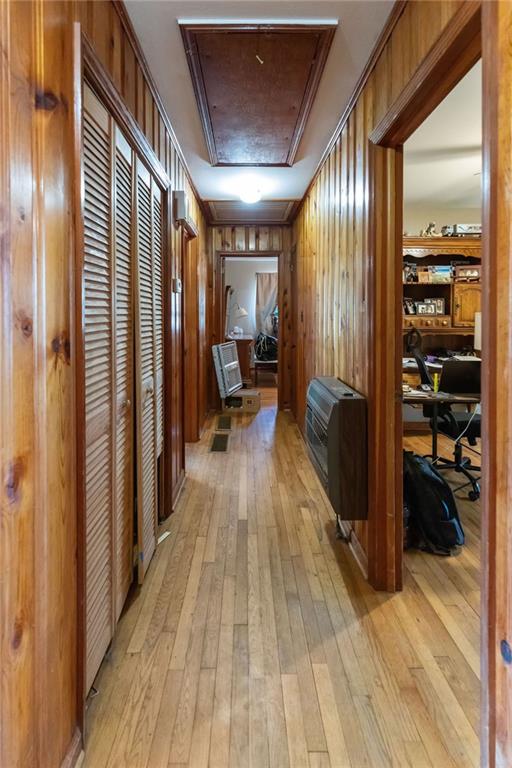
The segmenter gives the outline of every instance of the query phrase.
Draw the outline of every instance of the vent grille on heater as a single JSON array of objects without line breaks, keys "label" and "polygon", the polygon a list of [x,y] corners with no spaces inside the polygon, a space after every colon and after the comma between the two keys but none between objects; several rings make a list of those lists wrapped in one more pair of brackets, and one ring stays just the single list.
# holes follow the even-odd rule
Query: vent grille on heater
[{"label": "vent grille on heater", "polygon": [[305,429],[306,440],[313,465],[327,493],[334,510],[339,520],[360,520],[367,519],[367,437],[366,400],[362,395],[335,377],[318,377],[311,380],[307,393]]},{"label": "vent grille on heater", "polygon": [[242,381],[238,358],[236,342],[229,342],[213,346],[212,349],[220,395],[224,399],[228,397],[238,390],[242,388]]}]

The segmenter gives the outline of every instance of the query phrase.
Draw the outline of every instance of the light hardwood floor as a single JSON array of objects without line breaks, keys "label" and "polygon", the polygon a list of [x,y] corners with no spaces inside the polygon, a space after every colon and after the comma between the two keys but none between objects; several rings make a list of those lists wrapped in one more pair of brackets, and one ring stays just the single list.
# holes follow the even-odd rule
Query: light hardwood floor
[{"label": "light hardwood floor", "polygon": [[451,768],[478,765],[479,656],[478,641],[479,585],[478,504],[462,503],[468,545],[458,558],[442,559],[420,553],[407,553],[403,594],[376,593],[365,583],[344,544],[335,539],[333,519],[306,455],[298,429],[288,414],[275,415],[274,392],[264,389],[264,406],[256,418],[245,417],[234,420],[228,454],[209,453],[212,422],[200,443],[187,447],[188,479],[178,510],[168,525],[171,535],[160,544],[143,588],[132,599],[121,620],[116,639],[96,683],[99,692],[89,705],[86,765],[90,768],[188,766],[283,768],[290,766]]}]

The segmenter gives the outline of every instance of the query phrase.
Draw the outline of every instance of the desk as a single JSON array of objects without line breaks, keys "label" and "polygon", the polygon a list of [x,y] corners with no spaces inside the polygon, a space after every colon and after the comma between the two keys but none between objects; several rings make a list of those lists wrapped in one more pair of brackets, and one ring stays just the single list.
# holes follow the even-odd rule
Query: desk
[{"label": "desk", "polygon": [[253,336],[245,335],[228,334],[225,341],[235,341],[237,346],[237,350],[239,361],[241,377],[244,384],[252,385],[251,368],[251,363],[252,349],[254,341]]},{"label": "desk", "polygon": [[432,461],[436,461],[439,458],[437,448],[438,429],[437,429],[439,405],[466,404],[466,405],[477,404],[480,402],[480,396],[470,395],[455,395],[440,392],[436,393],[432,392],[427,392],[423,395],[412,393],[403,393],[402,398],[402,403],[410,405],[429,405],[432,409],[432,419],[433,423],[432,432]]}]

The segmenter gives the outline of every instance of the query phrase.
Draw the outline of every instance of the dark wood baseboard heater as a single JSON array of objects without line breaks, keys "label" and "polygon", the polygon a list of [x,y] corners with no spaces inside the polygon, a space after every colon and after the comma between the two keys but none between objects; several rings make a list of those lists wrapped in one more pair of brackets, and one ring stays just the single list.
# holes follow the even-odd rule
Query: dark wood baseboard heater
[{"label": "dark wood baseboard heater", "polygon": [[306,422],[305,427],[307,444],[310,457],[335,512],[338,520],[363,520],[368,518],[368,507],[367,406],[365,397],[335,377],[319,377],[311,380],[307,393]]}]

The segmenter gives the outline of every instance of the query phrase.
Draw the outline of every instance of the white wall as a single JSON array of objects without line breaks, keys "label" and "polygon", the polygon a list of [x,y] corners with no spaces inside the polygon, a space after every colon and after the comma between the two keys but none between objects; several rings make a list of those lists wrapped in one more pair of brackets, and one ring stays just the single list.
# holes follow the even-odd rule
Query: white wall
[{"label": "white wall", "polygon": [[434,221],[436,224],[436,231],[440,232],[442,226],[453,224],[477,224],[481,223],[481,208],[454,208],[431,205],[408,205],[406,200],[404,204],[403,227],[403,233],[413,236],[419,236],[421,230],[426,228],[429,222]]},{"label": "white wall", "polygon": [[267,272],[274,273],[278,271],[278,258],[269,258],[260,260],[255,258],[235,258],[227,257],[225,261],[225,286],[229,285],[235,290],[230,300],[230,307],[237,303],[249,312],[247,318],[235,319],[235,312],[232,310],[229,326],[230,332],[235,324],[242,328],[246,334],[256,336],[256,321],[255,317],[256,303],[256,272]]}]

